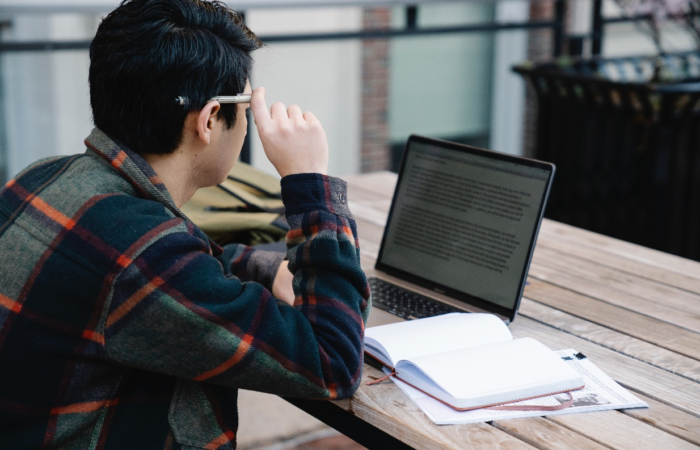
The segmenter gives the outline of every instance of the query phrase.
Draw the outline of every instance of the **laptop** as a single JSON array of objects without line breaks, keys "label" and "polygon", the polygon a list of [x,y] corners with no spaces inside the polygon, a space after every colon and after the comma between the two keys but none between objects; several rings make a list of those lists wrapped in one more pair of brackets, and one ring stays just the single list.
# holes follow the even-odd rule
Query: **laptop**
[{"label": "laptop", "polygon": [[514,320],[520,303],[529,267],[555,170],[552,164],[445,141],[413,135],[407,141],[399,170],[397,184],[375,267],[367,272],[372,289],[373,307],[367,326],[372,326],[453,312],[488,312],[496,315],[508,324]]}]

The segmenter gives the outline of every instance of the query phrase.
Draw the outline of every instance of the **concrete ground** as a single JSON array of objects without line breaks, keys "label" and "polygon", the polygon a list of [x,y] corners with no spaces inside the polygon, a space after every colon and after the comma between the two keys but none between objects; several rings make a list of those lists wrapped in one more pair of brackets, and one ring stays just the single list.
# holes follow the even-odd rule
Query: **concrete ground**
[{"label": "concrete ground", "polygon": [[239,415],[238,450],[362,450],[364,447],[345,437],[316,419],[274,395],[266,394],[250,391],[240,390],[238,405]]}]

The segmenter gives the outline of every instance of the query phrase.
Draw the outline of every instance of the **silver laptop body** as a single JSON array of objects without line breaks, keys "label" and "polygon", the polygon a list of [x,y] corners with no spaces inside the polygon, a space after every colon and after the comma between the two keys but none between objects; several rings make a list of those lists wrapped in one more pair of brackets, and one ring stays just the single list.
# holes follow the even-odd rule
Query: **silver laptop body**
[{"label": "silver laptop body", "polygon": [[[407,142],[398,174],[398,180],[375,268],[366,272],[369,278],[375,278],[436,301],[458,311],[494,313],[507,323],[514,320],[520,303],[529,267],[555,170],[552,164],[435,139],[412,135]],[[373,291],[374,305],[368,327],[412,318],[404,312],[400,314],[378,301]]]}]

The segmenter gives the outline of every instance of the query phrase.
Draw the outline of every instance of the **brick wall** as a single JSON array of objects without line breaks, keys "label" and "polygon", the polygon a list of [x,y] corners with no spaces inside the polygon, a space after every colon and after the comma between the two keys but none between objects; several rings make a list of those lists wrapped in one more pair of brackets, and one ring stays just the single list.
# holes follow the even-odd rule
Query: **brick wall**
[{"label": "brick wall", "polygon": [[[536,119],[537,115],[536,98],[535,94],[531,87],[527,85],[526,94],[526,101],[524,114],[523,139],[523,148],[525,156],[533,156],[536,143]],[[529,32],[528,41],[528,61],[540,61],[547,60],[552,58],[554,49],[553,44],[553,35],[554,31],[551,29],[537,29]],[[530,21],[541,21],[552,20],[554,16],[554,0],[541,0],[537,1],[532,1],[530,5]]]},{"label": "brick wall", "polygon": [[[362,92],[361,115],[361,172],[368,172],[389,169],[391,162],[391,156],[389,138],[388,113],[389,89],[389,39],[377,39],[375,40],[364,40],[362,44]],[[390,27],[391,13],[390,8],[368,8],[363,11],[363,29],[385,29]]]}]

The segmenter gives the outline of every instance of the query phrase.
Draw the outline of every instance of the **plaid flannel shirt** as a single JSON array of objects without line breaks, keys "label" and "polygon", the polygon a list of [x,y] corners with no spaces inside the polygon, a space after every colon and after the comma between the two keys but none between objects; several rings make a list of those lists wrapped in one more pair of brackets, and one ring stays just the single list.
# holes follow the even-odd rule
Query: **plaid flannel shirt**
[{"label": "plaid flannel shirt", "polygon": [[144,159],[95,130],[86,141],[88,148],[85,154],[41,160],[10,181],[0,193],[0,448],[151,449],[185,448],[234,449],[237,426],[237,387],[287,396],[328,399],[351,396],[361,378],[364,323],[369,312],[369,287],[361,268],[355,223],[347,207],[344,181],[317,174],[291,175],[280,181],[290,229],[287,239],[289,267],[294,275],[295,307],[275,299],[256,279],[269,286],[274,276],[269,259],[244,246],[218,247],[178,210],[157,175]]}]

